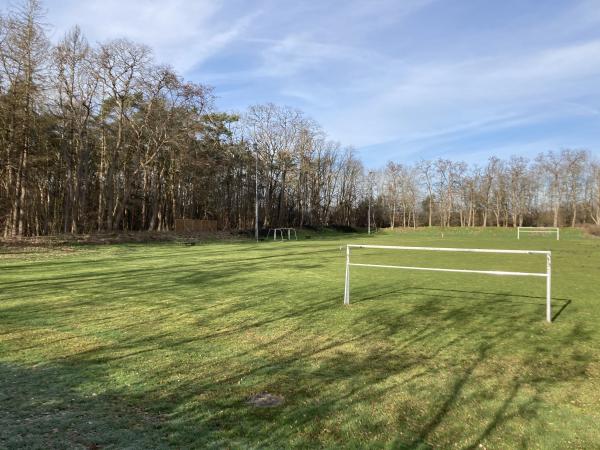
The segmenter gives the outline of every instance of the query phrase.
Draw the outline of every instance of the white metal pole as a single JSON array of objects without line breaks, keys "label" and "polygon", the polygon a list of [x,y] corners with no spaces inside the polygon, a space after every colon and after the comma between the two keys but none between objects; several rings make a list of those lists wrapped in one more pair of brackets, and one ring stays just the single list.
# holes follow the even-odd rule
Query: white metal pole
[{"label": "white metal pole", "polygon": [[518,241],[520,238],[520,227],[518,227]]},{"label": "white metal pole", "polygon": [[346,251],[346,265],[345,280],[344,303],[345,305],[349,305],[350,301],[350,248],[347,244]]},{"label": "white metal pole", "polygon": [[368,233],[370,236],[371,232],[371,199],[369,196],[368,211]]},{"label": "white metal pole", "polygon": [[258,147],[256,143],[254,143],[255,157],[255,238],[257,243],[259,240],[259,226],[258,219],[259,221],[258,190]]},{"label": "white metal pole", "polygon": [[560,231],[558,227],[557,230],[557,242],[560,238]]},{"label": "white metal pole", "polygon": [[551,323],[552,321],[551,295],[551,256],[550,252],[547,256],[547,270],[546,279],[547,277],[546,284],[547,291],[546,300],[546,318],[547,322]]},{"label": "white metal pole", "polygon": [[494,249],[483,249],[461,248],[439,247],[423,247],[401,246],[368,245],[366,244],[348,244],[349,247],[379,249],[402,250],[429,251],[465,252],[478,253],[487,253],[510,254],[543,254],[545,255],[550,253],[549,251],[537,250],[516,250]]}]

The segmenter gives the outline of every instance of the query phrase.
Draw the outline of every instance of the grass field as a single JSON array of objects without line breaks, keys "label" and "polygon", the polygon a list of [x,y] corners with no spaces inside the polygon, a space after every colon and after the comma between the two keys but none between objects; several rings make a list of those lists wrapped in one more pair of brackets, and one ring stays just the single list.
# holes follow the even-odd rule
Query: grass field
[{"label": "grass field", "polygon": [[[41,254],[5,255],[0,261],[0,448],[365,448],[452,448],[529,449],[600,448],[600,241],[566,229],[558,242],[551,237],[528,235],[517,242],[515,230],[447,230],[434,229],[403,233],[386,232],[376,235],[331,235],[284,243],[218,242],[189,247],[173,244],[85,246]],[[554,324],[545,323],[545,279],[356,268],[352,270],[352,305],[343,307],[345,253],[340,247],[347,243],[553,250]],[[356,251],[354,260],[427,266],[545,271],[545,259],[531,255],[485,255]],[[250,395],[266,391],[286,398],[281,406],[261,409],[247,403]]]}]

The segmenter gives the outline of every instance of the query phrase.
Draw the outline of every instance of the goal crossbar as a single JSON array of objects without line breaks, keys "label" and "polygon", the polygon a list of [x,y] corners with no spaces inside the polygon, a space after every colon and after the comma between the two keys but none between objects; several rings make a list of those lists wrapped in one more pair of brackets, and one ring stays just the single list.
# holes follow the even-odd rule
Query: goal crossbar
[{"label": "goal crossbar", "polygon": [[[546,321],[552,322],[551,297],[551,251],[527,250],[482,249],[421,247],[395,246],[347,244],[346,249],[346,270],[344,300],[344,304],[348,305],[350,302],[350,266],[425,271],[463,273],[470,273],[503,276],[522,276],[541,277],[546,278]],[[506,254],[515,254],[546,255],[546,272],[530,272],[502,271],[467,269],[434,268],[428,267],[355,263],[350,262],[350,248],[361,248],[395,250],[435,251],[450,252],[487,253]]]},{"label": "goal crossbar", "polygon": [[557,227],[517,227],[517,238],[520,239],[520,234],[525,233],[556,233],[556,239],[560,241],[560,229]]},{"label": "goal crossbar", "polygon": [[461,248],[457,248],[441,247],[443,248],[431,247],[395,246],[356,244],[347,244],[347,248],[364,248],[379,249],[402,250],[438,251],[457,252],[488,253],[522,254],[542,254],[547,255],[552,253],[550,251],[538,250],[529,250],[495,249],[481,249]]}]

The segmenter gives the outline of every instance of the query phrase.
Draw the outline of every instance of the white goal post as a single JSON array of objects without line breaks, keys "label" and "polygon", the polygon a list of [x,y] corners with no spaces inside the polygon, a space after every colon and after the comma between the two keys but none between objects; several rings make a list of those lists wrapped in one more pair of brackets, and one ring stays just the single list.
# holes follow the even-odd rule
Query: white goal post
[{"label": "white goal post", "polygon": [[519,240],[522,233],[541,233],[545,234],[550,233],[556,233],[556,240],[560,240],[560,229],[557,227],[517,227],[518,234],[517,232],[517,237]]},{"label": "white goal post", "polygon": [[[541,277],[546,278],[546,322],[552,322],[551,294],[551,251],[525,250],[480,249],[458,248],[413,247],[402,246],[360,245],[347,244],[346,247],[346,268],[345,281],[344,302],[345,306],[350,304],[350,266],[414,270],[444,272],[471,273],[502,276],[522,276]],[[504,271],[481,270],[438,268],[407,266],[373,264],[351,263],[351,248],[361,248],[391,250],[426,251],[453,252],[486,253],[507,254],[546,255],[546,272],[526,272]]]},{"label": "white goal post", "polygon": [[269,229],[267,236],[267,240],[272,231],[273,233],[273,240],[277,240],[277,234],[279,233],[281,241],[285,241],[284,235],[284,231],[287,235],[287,240],[291,240],[291,233],[293,232],[296,241],[297,240],[298,240],[297,236],[296,229],[291,227],[281,227],[277,228]]}]

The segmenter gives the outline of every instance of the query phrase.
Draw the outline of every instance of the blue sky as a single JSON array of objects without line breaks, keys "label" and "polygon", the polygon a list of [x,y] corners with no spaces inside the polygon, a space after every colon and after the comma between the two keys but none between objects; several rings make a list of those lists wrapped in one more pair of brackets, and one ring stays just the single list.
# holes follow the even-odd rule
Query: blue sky
[{"label": "blue sky", "polygon": [[48,22],[53,25],[51,35],[55,41],[71,26],[78,23],[92,42],[123,36],[153,46],[157,59],[172,64],[186,78],[214,86],[219,108],[241,112],[250,104],[269,102],[297,106],[320,123],[331,138],[355,147],[368,166],[379,166],[391,159],[402,162],[441,157],[481,163],[490,156],[533,155],[541,151],[566,147],[591,149],[598,156],[600,136],[600,0],[502,0],[371,0],[276,1],[208,0],[46,0]]}]

